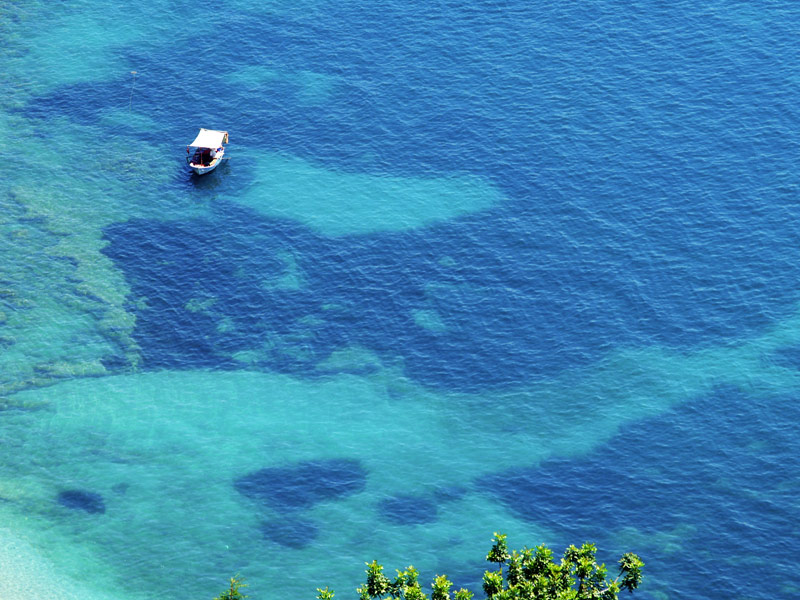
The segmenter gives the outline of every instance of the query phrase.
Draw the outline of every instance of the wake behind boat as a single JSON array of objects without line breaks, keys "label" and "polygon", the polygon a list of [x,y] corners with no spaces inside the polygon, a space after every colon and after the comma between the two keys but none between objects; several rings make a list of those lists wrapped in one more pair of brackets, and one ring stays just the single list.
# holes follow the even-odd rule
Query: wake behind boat
[{"label": "wake behind boat", "polygon": [[187,162],[194,172],[200,175],[210,172],[219,165],[224,156],[225,150],[224,144],[228,143],[228,132],[201,128],[200,131],[193,142],[187,146]]}]

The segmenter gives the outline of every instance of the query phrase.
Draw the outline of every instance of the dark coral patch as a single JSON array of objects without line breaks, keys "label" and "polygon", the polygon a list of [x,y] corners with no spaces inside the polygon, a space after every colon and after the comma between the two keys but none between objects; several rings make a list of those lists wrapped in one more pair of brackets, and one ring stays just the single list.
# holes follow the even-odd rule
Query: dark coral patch
[{"label": "dark coral patch", "polygon": [[429,498],[423,496],[402,495],[382,500],[379,505],[379,512],[382,519],[393,524],[404,525],[414,525],[435,522],[438,516],[436,503]]},{"label": "dark coral patch", "polygon": [[266,468],[250,473],[236,480],[234,485],[239,492],[246,496],[263,502],[274,509],[285,512],[310,508],[320,502],[346,496],[363,490],[366,483],[366,471],[359,461],[348,459],[325,459],[297,463],[293,466]]},{"label": "dark coral patch", "polygon": [[98,493],[75,489],[63,491],[58,494],[57,500],[60,505],[73,510],[82,510],[91,514],[100,514],[105,513],[106,509],[102,495]]},{"label": "dark coral patch", "polygon": [[318,535],[318,528],[315,523],[303,519],[282,518],[266,522],[261,525],[261,532],[265,538],[284,547],[292,549],[302,549],[311,545]]}]

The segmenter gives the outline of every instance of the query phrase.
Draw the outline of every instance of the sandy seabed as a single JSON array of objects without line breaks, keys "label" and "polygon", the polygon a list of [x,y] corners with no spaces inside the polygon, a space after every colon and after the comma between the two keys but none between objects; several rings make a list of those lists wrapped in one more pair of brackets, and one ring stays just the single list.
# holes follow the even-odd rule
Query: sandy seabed
[{"label": "sandy seabed", "polygon": [[115,596],[92,589],[60,573],[56,564],[46,558],[20,532],[5,528],[0,528],[0,599],[5,600],[121,600],[120,596]]}]

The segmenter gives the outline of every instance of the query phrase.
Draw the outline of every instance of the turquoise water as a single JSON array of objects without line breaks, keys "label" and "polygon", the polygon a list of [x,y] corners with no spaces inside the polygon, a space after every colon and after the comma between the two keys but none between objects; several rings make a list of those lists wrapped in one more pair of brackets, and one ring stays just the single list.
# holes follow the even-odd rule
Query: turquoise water
[{"label": "turquoise water", "polygon": [[[800,381],[800,230],[797,219],[800,86],[794,4],[721,1],[703,5],[593,1],[572,6],[543,2],[490,5],[246,1],[181,9],[166,1],[140,5],[90,1],[61,4],[25,2],[0,5],[0,131],[12,156],[0,181],[0,596],[4,598],[212,598],[234,572],[249,580],[251,598],[312,597],[325,584],[347,598],[361,581],[364,562],[378,559],[391,570],[413,563],[427,580],[441,571],[478,593],[485,554],[494,531],[506,531],[512,546],[598,542],[603,561],[633,549],[648,563],[643,598],[794,598],[800,456],[796,435]],[[229,162],[201,179],[189,174],[182,157],[198,126],[230,130]]]}]

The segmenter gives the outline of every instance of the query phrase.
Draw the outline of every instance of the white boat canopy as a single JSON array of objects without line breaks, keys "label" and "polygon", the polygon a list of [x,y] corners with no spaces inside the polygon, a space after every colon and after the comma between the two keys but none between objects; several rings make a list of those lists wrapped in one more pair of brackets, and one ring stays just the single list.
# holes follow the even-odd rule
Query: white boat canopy
[{"label": "white boat canopy", "polygon": [[195,139],[188,147],[206,148],[215,149],[220,147],[224,143],[228,143],[228,132],[224,131],[210,130],[202,128]]}]

